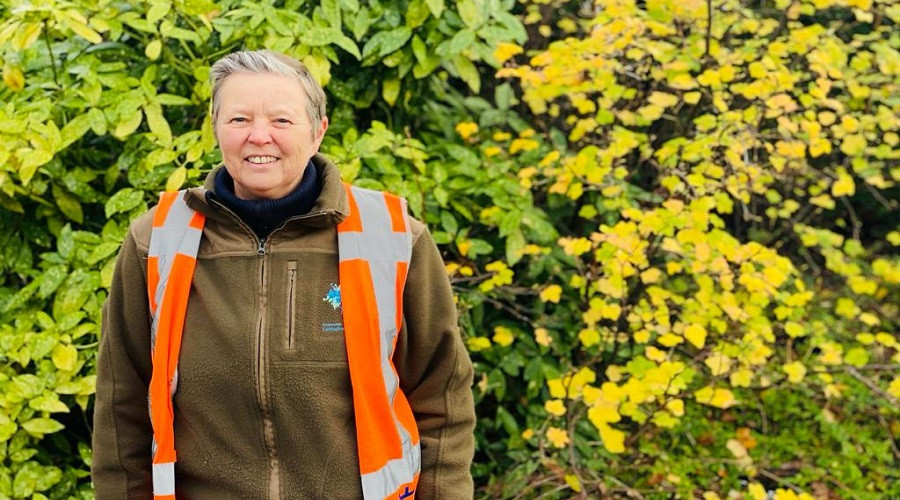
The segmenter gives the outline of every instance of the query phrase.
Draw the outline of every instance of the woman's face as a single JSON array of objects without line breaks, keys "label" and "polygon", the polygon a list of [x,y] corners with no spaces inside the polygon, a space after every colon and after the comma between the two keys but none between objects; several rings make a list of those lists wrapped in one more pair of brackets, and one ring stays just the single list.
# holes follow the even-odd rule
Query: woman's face
[{"label": "woman's face", "polygon": [[328,124],[327,118],[323,117],[318,132],[314,136],[306,108],[307,98],[301,84],[293,77],[277,74],[234,73],[225,79],[220,89],[220,106],[215,127],[216,135],[226,168],[233,179],[236,196],[243,199],[274,199],[284,197],[297,187],[310,159],[318,150]]}]

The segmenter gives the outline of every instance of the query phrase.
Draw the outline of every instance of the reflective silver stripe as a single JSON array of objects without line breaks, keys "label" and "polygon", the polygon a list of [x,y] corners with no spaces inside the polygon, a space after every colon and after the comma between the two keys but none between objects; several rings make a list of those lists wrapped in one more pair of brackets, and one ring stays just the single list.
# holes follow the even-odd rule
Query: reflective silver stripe
[{"label": "reflective silver stripe", "polygon": [[377,471],[361,476],[364,495],[366,499],[374,498],[382,500],[394,492],[402,485],[412,481],[421,468],[421,459],[420,446],[417,444],[409,450],[405,445],[403,458],[391,460],[383,467]]},{"label": "reflective silver stripe", "polygon": [[[157,271],[159,279],[155,293],[156,309],[151,311],[151,354],[155,351],[159,319],[163,304],[163,299],[173,263],[177,253],[196,259],[203,230],[189,226],[196,212],[184,202],[184,191],[180,191],[170,207],[162,226],[152,228],[148,257],[157,257]],[[159,464],[153,464],[152,475],[154,495],[175,495],[174,462]],[[176,365],[170,387],[170,396],[174,396],[177,389],[179,373]],[[155,436],[152,442],[152,456],[156,456],[157,446]],[[148,396],[148,407],[151,417],[153,412]]]},{"label": "reflective silver stripe", "polygon": [[175,490],[174,462],[152,464],[153,492],[154,495],[175,495]]},{"label": "reflective silver stripe", "polygon": [[202,234],[202,230],[191,227],[190,222],[196,212],[184,202],[184,191],[180,191],[173,202],[161,227],[153,227],[148,252],[148,257],[158,257],[158,272],[159,280],[155,294],[157,310],[151,311],[152,322],[151,327],[151,350],[155,348],[155,343],[158,327],[158,316],[161,310],[165,289],[170,271],[176,254],[180,253],[193,258],[197,255]]},{"label": "reflective silver stripe", "polygon": [[[383,193],[359,188],[351,187],[360,215],[362,232],[339,232],[339,257],[341,261],[360,259],[368,262],[375,294],[380,334],[380,367],[391,410],[399,385],[399,380],[393,369],[391,358],[399,320],[396,301],[397,269],[398,262],[409,263],[411,258],[412,237],[405,199],[400,202],[406,229],[402,232],[395,232],[392,227],[391,218]],[[391,460],[377,471],[361,475],[364,498],[368,500],[383,500],[403,485],[412,481],[421,469],[421,445],[412,443],[412,438],[394,414],[394,422],[401,441],[402,458]]]}]

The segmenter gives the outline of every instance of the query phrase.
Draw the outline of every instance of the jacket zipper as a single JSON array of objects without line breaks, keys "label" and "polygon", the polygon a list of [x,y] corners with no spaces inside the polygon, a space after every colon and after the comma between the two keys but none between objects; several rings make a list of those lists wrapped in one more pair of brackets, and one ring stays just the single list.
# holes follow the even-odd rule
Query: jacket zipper
[{"label": "jacket zipper", "polygon": [[259,314],[257,337],[257,385],[258,399],[263,419],[265,441],[269,456],[269,465],[270,472],[268,498],[272,500],[280,499],[280,479],[279,462],[277,457],[274,430],[274,425],[272,421],[267,397],[266,360],[266,328],[265,321],[267,305],[267,284],[265,276],[266,268],[266,238],[260,238],[258,242],[257,254],[260,258],[260,291]]},{"label": "jacket zipper", "polygon": [[296,299],[294,291],[297,271],[297,261],[288,261],[288,277],[289,281],[288,286],[288,296],[289,300],[288,305],[287,329],[288,333],[288,349],[294,349],[295,310],[296,304]]}]

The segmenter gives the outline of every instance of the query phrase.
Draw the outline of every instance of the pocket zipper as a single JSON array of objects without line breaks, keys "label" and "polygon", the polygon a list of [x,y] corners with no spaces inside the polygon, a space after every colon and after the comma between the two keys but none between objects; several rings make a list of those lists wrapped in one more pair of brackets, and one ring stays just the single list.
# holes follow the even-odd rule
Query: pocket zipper
[{"label": "pocket zipper", "polygon": [[288,349],[294,349],[294,329],[295,317],[296,295],[294,291],[297,271],[297,261],[290,261],[288,264],[288,275],[289,279],[288,288],[288,309],[287,326],[288,334],[287,338],[288,342]]}]

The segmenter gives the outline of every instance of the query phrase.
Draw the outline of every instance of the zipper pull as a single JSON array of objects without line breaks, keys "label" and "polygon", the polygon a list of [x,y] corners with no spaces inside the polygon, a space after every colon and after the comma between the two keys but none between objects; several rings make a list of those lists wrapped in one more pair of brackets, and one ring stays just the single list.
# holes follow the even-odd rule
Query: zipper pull
[{"label": "zipper pull", "polygon": [[263,238],[259,240],[259,245],[257,251],[257,252],[259,256],[264,256],[266,252],[265,247],[265,238]]}]

